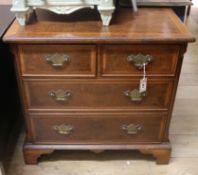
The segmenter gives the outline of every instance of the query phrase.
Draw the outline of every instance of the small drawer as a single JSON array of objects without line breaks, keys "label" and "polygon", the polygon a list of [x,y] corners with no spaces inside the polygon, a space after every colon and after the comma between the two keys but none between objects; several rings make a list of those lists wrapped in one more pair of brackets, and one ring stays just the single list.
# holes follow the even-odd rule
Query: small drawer
[{"label": "small drawer", "polygon": [[143,143],[160,142],[163,136],[164,128],[165,126],[166,114],[162,113],[137,113],[133,114],[117,113],[105,114],[107,113],[99,114],[101,113],[95,114],[83,114],[85,113],[77,114],[55,114],[51,113],[49,114],[33,114],[30,116],[31,130],[33,138],[32,139],[35,143],[52,144],[122,144],[139,143]]},{"label": "small drawer", "polygon": [[71,110],[97,110],[95,111],[102,110],[134,110],[167,110],[169,106],[171,100],[173,87],[173,80],[167,80],[169,79],[161,80],[153,80],[149,79],[148,84],[147,93],[140,97],[136,97],[135,89],[139,88],[139,79],[131,80],[77,80],[58,80],[54,81],[50,80],[31,80],[27,79],[24,83],[25,87],[25,93],[27,97],[27,102],[29,110],[64,110],[62,111]]},{"label": "small drawer", "polygon": [[19,56],[21,67],[21,72],[23,76],[54,76],[75,77],[94,77],[96,74],[96,47],[91,45],[19,45]]},{"label": "small drawer", "polygon": [[101,75],[104,76],[138,76],[143,74],[143,62],[146,66],[146,72],[148,76],[173,76],[175,75],[177,63],[179,55],[179,46],[175,45],[106,45],[101,47],[101,57],[102,61],[101,66]]}]

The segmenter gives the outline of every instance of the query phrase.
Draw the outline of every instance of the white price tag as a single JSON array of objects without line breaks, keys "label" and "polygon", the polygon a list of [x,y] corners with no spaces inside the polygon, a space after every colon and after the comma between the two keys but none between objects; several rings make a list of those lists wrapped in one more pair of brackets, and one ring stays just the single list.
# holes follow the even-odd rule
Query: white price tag
[{"label": "white price tag", "polygon": [[148,91],[147,90],[147,78],[142,78],[144,79],[140,79],[140,83],[139,90],[140,93]]}]

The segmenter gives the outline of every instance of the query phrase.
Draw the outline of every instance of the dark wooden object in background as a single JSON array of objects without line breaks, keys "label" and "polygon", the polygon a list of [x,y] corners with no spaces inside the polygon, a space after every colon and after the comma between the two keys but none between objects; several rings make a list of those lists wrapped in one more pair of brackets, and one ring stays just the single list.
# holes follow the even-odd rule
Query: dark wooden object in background
[{"label": "dark wooden object in background", "polygon": [[[41,155],[51,153],[55,150],[67,149],[72,150],[78,149],[83,150],[87,149],[96,151],[110,149],[116,150],[127,149],[136,149],[145,154],[152,154],[157,160],[158,164],[168,164],[171,150],[168,135],[169,126],[183,57],[188,43],[195,40],[171,9],[141,8],[137,13],[133,14],[130,9],[117,9],[110,27],[102,27],[98,13],[91,11],[83,10],[68,16],[60,16],[41,10],[37,11],[37,20],[24,27],[20,26],[16,20],[6,34],[4,40],[10,43],[14,53],[17,67],[18,82],[20,86],[21,99],[22,99],[27,129],[27,135],[24,147],[24,157],[27,164],[35,164]],[[139,102],[133,102],[123,93],[127,90],[132,90],[139,87],[139,81],[142,77],[143,71],[137,68],[126,59],[130,54],[140,54],[153,56],[154,60],[147,66],[148,76],[148,95]],[[133,131],[127,130],[128,124],[135,124],[138,128]],[[68,60],[62,66],[59,58]],[[61,89],[65,92],[60,96]]]},{"label": "dark wooden object in background", "polygon": [[[137,0],[137,3],[138,7],[171,7],[178,16],[179,16],[182,21],[184,21],[186,13],[189,15],[190,8],[192,4],[191,0]],[[127,7],[131,6],[131,0],[119,0],[120,5],[123,6]]]},{"label": "dark wooden object in background", "polygon": [[[9,45],[4,43],[3,43],[2,39],[3,35],[14,19],[14,18],[13,14],[9,11],[11,6],[1,5],[0,8],[0,64],[0,84],[1,82],[0,89],[0,144],[0,161],[3,165],[3,167],[0,166],[0,168],[4,168],[6,171],[9,164],[9,162],[12,156],[12,153],[15,147],[19,132],[21,129],[21,118],[20,109],[17,86],[14,68],[13,60],[13,56],[10,51]],[[0,171],[4,171],[5,170],[0,170]]]}]

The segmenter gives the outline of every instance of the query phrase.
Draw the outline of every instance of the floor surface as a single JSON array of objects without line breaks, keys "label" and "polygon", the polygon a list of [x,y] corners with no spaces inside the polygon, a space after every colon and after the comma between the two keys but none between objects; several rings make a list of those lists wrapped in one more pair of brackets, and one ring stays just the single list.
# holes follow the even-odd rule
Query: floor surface
[{"label": "floor surface", "polygon": [[[173,149],[170,164],[168,165],[156,165],[154,159],[149,156],[144,156],[137,152],[129,151],[107,151],[100,154],[96,154],[86,151],[73,151],[75,152],[67,151],[56,152],[52,155],[42,157],[38,165],[35,166],[25,165],[23,160],[21,148],[24,137],[23,134],[19,140],[9,171],[8,175],[115,175],[171,175],[198,175],[198,42],[190,44],[185,57],[178,89],[170,131],[170,137]],[[198,7],[192,8],[190,17],[187,21],[188,27],[198,40]]]}]

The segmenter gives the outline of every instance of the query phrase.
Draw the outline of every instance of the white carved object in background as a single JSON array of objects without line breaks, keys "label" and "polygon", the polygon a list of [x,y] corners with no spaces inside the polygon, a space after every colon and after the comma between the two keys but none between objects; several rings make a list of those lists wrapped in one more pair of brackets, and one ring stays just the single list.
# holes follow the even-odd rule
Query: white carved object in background
[{"label": "white carved object in background", "polygon": [[58,14],[69,14],[80,9],[90,7],[88,8],[93,8],[96,6],[99,12],[104,26],[108,26],[111,20],[112,16],[113,13],[115,9],[114,0],[13,0],[11,11],[15,13],[16,18],[21,25],[26,25],[27,22],[29,17],[33,11],[37,8],[46,9]]}]

